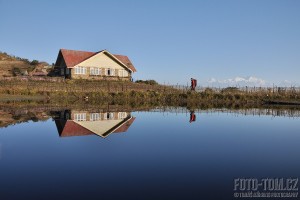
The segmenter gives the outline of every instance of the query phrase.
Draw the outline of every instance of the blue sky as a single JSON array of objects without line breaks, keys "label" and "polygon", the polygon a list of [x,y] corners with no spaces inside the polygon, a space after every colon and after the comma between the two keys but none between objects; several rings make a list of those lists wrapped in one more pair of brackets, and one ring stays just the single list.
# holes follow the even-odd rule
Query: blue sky
[{"label": "blue sky", "polygon": [[197,78],[202,85],[247,83],[252,84],[280,84],[284,82],[288,84],[299,84],[300,66],[300,0],[235,0],[221,1],[208,0],[204,1],[196,0],[179,1],[175,0],[162,0],[140,1],[136,0],[98,1],[87,0],[81,1],[35,0],[18,1],[10,0],[0,0],[0,50],[25,58],[43,60],[51,63],[55,62],[59,48],[93,51],[108,49],[111,53],[128,55],[136,67],[138,72],[134,75],[135,79],[155,79],[161,83],[178,84],[186,84],[192,76]]}]

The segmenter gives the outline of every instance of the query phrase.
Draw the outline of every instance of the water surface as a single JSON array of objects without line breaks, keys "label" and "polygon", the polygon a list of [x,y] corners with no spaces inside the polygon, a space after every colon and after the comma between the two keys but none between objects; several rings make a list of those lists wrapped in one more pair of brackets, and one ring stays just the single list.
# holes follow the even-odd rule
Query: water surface
[{"label": "water surface", "polygon": [[[6,124],[6,128],[0,128],[0,199],[155,199],[229,199],[233,197],[233,179],[247,177],[255,178],[300,177],[300,125],[298,117],[290,117],[266,115],[247,115],[225,112],[218,112],[194,111],[194,117],[191,121],[191,113],[183,108],[183,112],[165,111],[139,112],[117,111],[104,113],[97,110],[88,111],[84,110],[64,110],[52,112],[48,115],[40,113],[39,117],[29,121],[12,125]],[[38,120],[44,116],[44,121]],[[6,121],[2,119],[2,125]]]}]

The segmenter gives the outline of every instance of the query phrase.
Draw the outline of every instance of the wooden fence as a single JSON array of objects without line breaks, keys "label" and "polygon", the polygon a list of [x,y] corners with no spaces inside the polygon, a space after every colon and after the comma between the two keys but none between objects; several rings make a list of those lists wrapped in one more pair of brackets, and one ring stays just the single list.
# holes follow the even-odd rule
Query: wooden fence
[{"label": "wooden fence", "polygon": [[[227,90],[228,91],[238,91],[248,93],[255,93],[259,92],[268,93],[282,93],[289,92],[300,93],[300,87],[280,87],[276,86],[270,87],[257,87],[253,86],[249,87],[248,86],[242,87],[230,87],[224,88],[218,87],[207,87],[197,86],[195,89],[196,92],[203,92],[209,89],[210,90],[214,92],[219,93]],[[190,86],[182,85],[169,85],[169,87],[182,91],[184,93],[185,93],[192,90],[191,89]]]}]

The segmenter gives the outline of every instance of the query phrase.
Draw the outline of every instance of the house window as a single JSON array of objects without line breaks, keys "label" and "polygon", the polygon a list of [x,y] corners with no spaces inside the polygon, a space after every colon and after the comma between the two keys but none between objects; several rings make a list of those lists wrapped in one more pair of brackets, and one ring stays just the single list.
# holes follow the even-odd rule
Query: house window
[{"label": "house window", "polygon": [[101,75],[101,69],[96,67],[91,67],[90,70],[90,75]]},{"label": "house window", "polygon": [[106,68],[106,75],[109,76],[114,76],[115,74],[115,69],[108,68],[107,70]]},{"label": "house window", "polygon": [[75,68],[75,74],[86,74],[86,68],[85,67],[77,66]]},{"label": "house window", "polygon": [[90,68],[90,75],[95,75],[95,71],[94,68]]},{"label": "house window", "polygon": [[100,113],[91,113],[90,116],[90,121],[99,121],[100,119]]},{"label": "house window", "polygon": [[125,119],[127,117],[127,113],[125,112],[119,112],[118,115],[118,119]]},{"label": "house window", "polygon": [[75,67],[75,74],[80,74],[80,67]]},{"label": "house window", "polygon": [[119,76],[122,77],[128,77],[128,72],[125,70],[119,70]]},{"label": "house window", "polygon": [[106,120],[115,118],[114,117],[114,113],[104,113],[104,119]]},{"label": "house window", "polygon": [[86,113],[78,113],[74,114],[74,120],[77,121],[86,121]]}]

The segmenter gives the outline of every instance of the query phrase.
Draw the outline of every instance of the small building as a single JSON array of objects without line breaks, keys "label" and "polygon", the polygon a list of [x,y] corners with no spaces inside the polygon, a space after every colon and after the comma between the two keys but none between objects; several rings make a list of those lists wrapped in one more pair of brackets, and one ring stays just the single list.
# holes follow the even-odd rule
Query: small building
[{"label": "small building", "polygon": [[78,51],[74,50],[60,49],[55,65],[56,69],[58,69],[59,75],[71,79],[86,79],[109,80],[131,80],[133,73],[137,71],[128,57],[123,55],[118,55],[112,54],[106,50],[104,50],[97,52]]},{"label": "small building", "polygon": [[29,74],[32,76],[47,76],[48,75],[48,71],[45,69],[35,69]]}]

